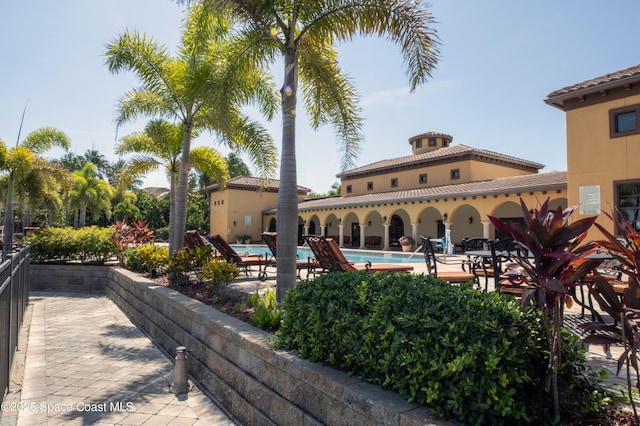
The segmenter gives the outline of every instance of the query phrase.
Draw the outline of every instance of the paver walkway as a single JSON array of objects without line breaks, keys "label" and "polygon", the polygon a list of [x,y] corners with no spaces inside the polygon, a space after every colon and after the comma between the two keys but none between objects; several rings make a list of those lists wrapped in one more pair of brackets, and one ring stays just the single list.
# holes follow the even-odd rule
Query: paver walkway
[{"label": "paver walkway", "polygon": [[21,388],[11,390],[3,407],[0,425],[84,425],[93,423],[120,425],[235,425],[233,421],[198,388],[194,384],[186,395],[175,396],[170,390],[174,366],[172,360],[156,347],[107,297],[59,293],[30,293],[30,316],[29,333],[25,361],[23,379]]}]

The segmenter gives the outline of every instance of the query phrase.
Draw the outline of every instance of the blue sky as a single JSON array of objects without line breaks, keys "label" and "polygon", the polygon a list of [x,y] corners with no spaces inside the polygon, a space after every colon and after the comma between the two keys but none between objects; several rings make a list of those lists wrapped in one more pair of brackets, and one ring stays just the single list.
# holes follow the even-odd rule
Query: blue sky
[{"label": "blue sky", "polygon": [[[357,165],[410,154],[409,137],[431,130],[453,135],[453,142],[494,151],[545,164],[544,171],[566,170],[565,113],[544,103],[547,94],[559,88],[640,64],[640,46],[637,28],[640,4],[637,0],[598,1],[592,0],[534,1],[478,0],[444,0],[430,2],[441,44],[441,58],[431,80],[411,94],[398,48],[383,39],[362,39],[339,46],[339,64],[354,80],[360,96],[364,126],[364,141]],[[139,84],[132,74],[111,75],[104,65],[104,46],[127,28],[147,33],[173,50],[179,39],[184,8],[169,0],[41,1],[0,3],[0,137],[9,145],[15,144],[23,108],[28,105],[22,135],[45,125],[65,131],[72,139],[73,153],[82,154],[88,149],[97,149],[113,162],[115,141],[114,108],[118,97]],[[337,179],[335,175],[340,172],[338,147],[330,126],[315,132],[309,128],[305,115],[299,113],[297,127],[298,184],[325,193]],[[267,125],[279,147],[281,138],[280,117]],[[145,120],[122,127],[118,137],[143,129]],[[210,136],[204,135],[194,145],[210,144],[226,155],[227,151]],[[161,172],[146,177],[146,185],[157,186],[166,182]],[[274,63],[274,74],[280,75],[282,62]],[[53,151],[52,158],[62,153]]]}]

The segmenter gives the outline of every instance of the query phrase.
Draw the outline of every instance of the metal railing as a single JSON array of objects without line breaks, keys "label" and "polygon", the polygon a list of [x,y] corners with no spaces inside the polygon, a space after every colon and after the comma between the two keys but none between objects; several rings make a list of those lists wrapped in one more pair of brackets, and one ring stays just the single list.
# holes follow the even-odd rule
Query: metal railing
[{"label": "metal railing", "polygon": [[7,259],[0,264],[0,404],[3,400],[8,391],[9,383],[9,376],[14,354],[17,346],[19,330],[22,324],[24,312],[27,306],[29,294],[29,283],[30,245],[10,254]]}]

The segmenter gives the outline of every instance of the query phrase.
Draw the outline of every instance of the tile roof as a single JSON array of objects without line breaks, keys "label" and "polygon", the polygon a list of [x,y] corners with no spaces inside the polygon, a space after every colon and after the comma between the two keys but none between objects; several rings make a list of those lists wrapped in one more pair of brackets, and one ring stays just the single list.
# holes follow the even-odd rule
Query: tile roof
[{"label": "tile roof", "polygon": [[620,84],[621,81],[627,79],[632,79],[637,80],[640,76],[640,65],[636,65],[628,68],[598,77],[579,83],[559,89],[548,94],[546,98],[552,98],[594,88],[611,83]]},{"label": "tile roof", "polygon": [[567,188],[567,171],[557,171],[548,173],[499,178],[489,180],[451,185],[428,187],[417,189],[388,192],[348,197],[333,197],[309,200],[299,204],[299,211],[327,208],[348,207],[389,202],[398,202],[441,199],[447,198],[477,196],[511,193],[549,190],[559,190]]},{"label": "tile roof", "polygon": [[[238,176],[230,179],[227,183],[225,189],[241,189],[262,190],[270,192],[277,192],[279,189],[279,185],[280,181],[275,179],[242,176]],[[219,189],[219,185],[215,183],[206,188],[209,193]],[[298,193],[308,194],[311,190],[302,186],[298,186]]]},{"label": "tile roof", "polygon": [[340,173],[336,176],[339,178],[351,177],[363,174],[389,169],[405,167],[416,167],[424,164],[425,166],[430,163],[444,161],[454,161],[460,157],[471,156],[479,160],[495,160],[509,163],[514,167],[530,169],[535,172],[545,166],[542,164],[486,150],[470,147],[462,144],[458,144],[428,152],[389,159],[376,162]]}]

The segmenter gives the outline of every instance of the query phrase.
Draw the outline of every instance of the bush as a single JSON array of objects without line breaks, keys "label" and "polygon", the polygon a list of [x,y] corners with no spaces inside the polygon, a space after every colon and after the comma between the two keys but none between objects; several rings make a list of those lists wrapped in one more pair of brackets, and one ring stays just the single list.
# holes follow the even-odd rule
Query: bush
[{"label": "bush", "polygon": [[34,263],[80,261],[84,263],[103,263],[118,252],[118,248],[111,238],[111,230],[107,228],[100,228],[92,226],[76,230],[72,228],[44,228],[33,234],[28,240],[31,245],[31,258]]},{"label": "bush", "polygon": [[217,292],[240,275],[240,270],[235,264],[222,260],[212,259],[210,258],[202,267],[199,278],[203,280],[206,288],[213,292]]},{"label": "bush", "polygon": [[125,266],[129,269],[136,272],[148,272],[152,269],[166,266],[168,262],[168,247],[163,247],[152,244],[143,244],[143,245],[125,250],[124,255]]},{"label": "bush", "polygon": [[[277,346],[294,351],[304,358],[328,364],[404,395],[410,401],[429,406],[437,415],[473,424],[496,424],[553,423],[552,406],[544,387],[547,348],[540,312],[522,308],[517,300],[495,293],[483,293],[469,285],[452,286],[433,277],[404,274],[353,272],[323,275],[313,281],[304,281],[287,293],[283,303],[284,314],[281,327],[277,334]],[[577,338],[571,338],[565,332],[563,344],[567,350],[563,353],[560,378],[565,411],[576,407],[597,410],[607,399],[593,387],[600,377],[586,364],[583,350],[577,346]]]},{"label": "bush", "polygon": [[257,292],[249,296],[248,303],[250,306],[254,308],[254,314],[250,317],[253,324],[262,329],[269,330],[279,330],[283,315],[282,310],[276,308],[276,289],[267,289],[265,293],[261,296]]}]

